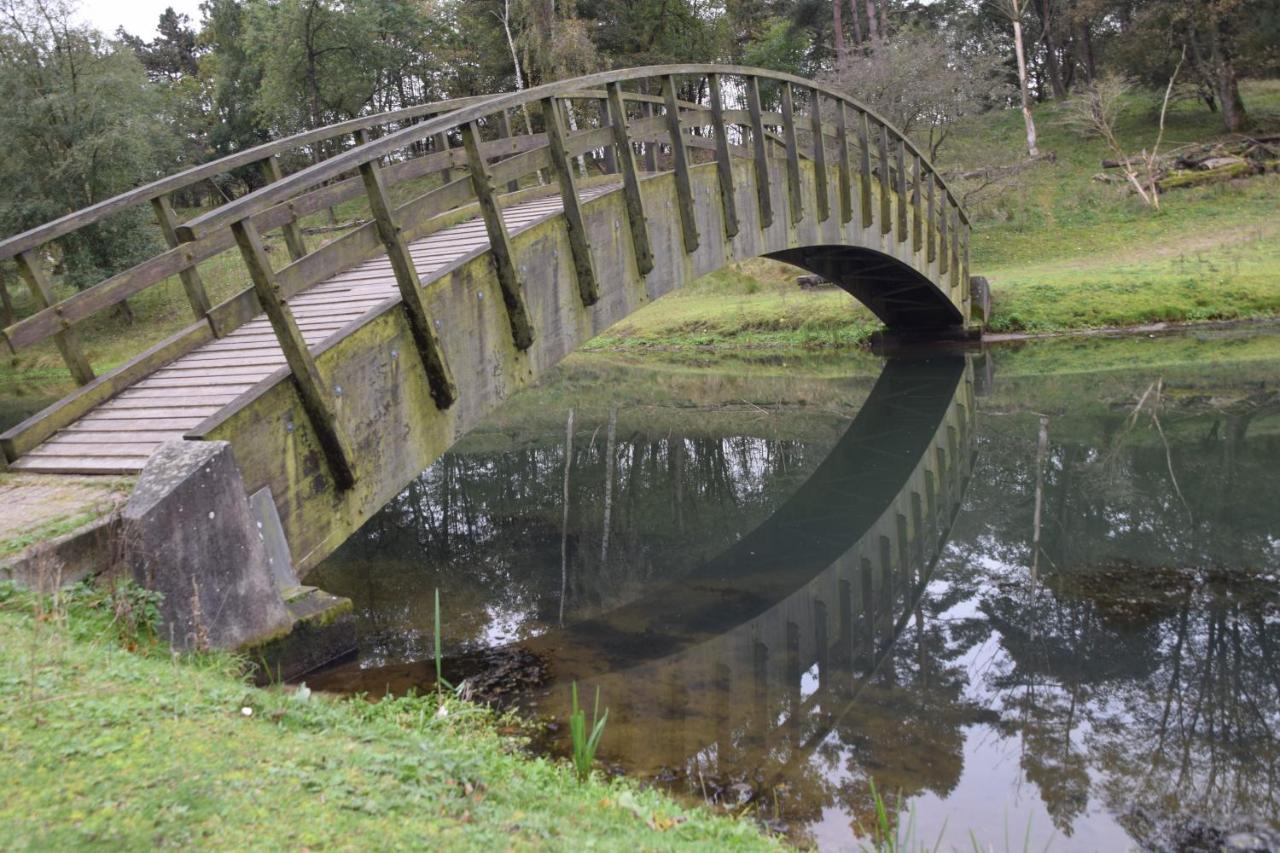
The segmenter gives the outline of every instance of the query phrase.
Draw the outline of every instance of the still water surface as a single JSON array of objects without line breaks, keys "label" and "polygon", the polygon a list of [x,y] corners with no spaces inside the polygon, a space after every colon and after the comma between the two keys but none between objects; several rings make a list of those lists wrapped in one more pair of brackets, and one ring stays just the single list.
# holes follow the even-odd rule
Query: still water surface
[{"label": "still water surface", "polygon": [[[874,823],[871,782],[914,821],[919,842],[972,850],[971,833],[985,846],[1060,850],[1213,847],[1233,832],[1276,833],[1280,819],[1280,339],[1256,335],[1032,346],[974,357],[766,359],[747,364],[624,364],[606,357],[577,358],[543,386],[521,395],[412,484],[307,580],[356,601],[361,645],[356,656],[306,679],[314,688],[382,694],[432,686],[432,591],[441,590],[444,646],[457,680],[530,716],[564,723],[572,681],[611,710],[600,757],[606,764],[694,799],[753,812],[798,840],[834,850],[858,847]],[[1111,364],[1114,369],[1044,375],[1066,364]],[[567,750],[561,724],[545,748]]]}]

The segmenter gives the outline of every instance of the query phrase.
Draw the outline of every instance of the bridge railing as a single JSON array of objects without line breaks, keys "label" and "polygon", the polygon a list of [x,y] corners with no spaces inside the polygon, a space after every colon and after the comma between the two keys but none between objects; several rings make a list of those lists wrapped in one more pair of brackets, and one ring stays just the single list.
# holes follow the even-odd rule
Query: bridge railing
[{"label": "bridge railing", "polygon": [[[84,383],[93,378],[75,344],[73,325],[170,276],[180,275],[197,322],[0,438],[7,456],[14,458],[129,384],[211,338],[225,336],[265,309],[340,483],[349,478],[326,391],[287,304],[291,296],[386,251],[438,405],[447,408],[457,393],[428,312],[407,243],[463,215],[483,218],[515,345],[526,350],[534,337],[501,209],[532,196],[559,192],[583,304],[596,302],[598,288],[579,198],[585,182],[583,160],[589,158],[606,180],[621,184],[637,266],[643,275],[654,266],[639,183],[654,173],[674,173],[684,249],[695,252],[700,243],[689,170],[700,162],[716,162],[727,238],[740,228],[731,162],[736,158],[754,162],[759,224],[772,225],[775,205],[769,165],[784,162],[791,223],[805,217],[802,160],[816,173],[818,220],[862,221],[926,254],[956,290],[967,265],[968,219],[941,177],[913,143],[878,115],[835,89],[791,75],[733,66],[683,65],[611,71],[497,96],[458,101],[348,123],[272,144],[298,146],[355,132],[359,144],[287,176],[275,170],[263,187],[179,224],[163,198],[176,189],[256,159],[272,165],[280,148],[262,148],[176,176],[0,243],[0,258],[16,258],[34,293],[44,293],[43,310],[3,331],[13,350],[53,336],[75,378]],[[53,303],[35,252],[40,245],[128,205],[152,202],[171,249],[61,302]],[[309,253],[292,238],[299,217],[360,197],[368,204],[370,219]],[[236,245],[252,285],[214,306],[200,296],[197,264]],[[289,262],[274,265],[262,237],[281,229],[289,250]],[[372,139],[371,128],[408,117],[422,120]],[[830,170],[838,172],[836,199],[828,196]]]}]

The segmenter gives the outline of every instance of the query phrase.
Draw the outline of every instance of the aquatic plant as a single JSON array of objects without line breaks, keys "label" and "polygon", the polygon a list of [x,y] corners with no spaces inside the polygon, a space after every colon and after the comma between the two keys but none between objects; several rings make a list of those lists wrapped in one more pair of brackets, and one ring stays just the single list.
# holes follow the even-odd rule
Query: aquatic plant
[{"label": "aquatic plant", "polygon": [[596,752],[604,731],[609,712],[606,707],[603,717],[599,714],[600,692],[598,686],[596,690],[590,734],[587,734],[585,712],[580,708],[577,685],[575,680],[571,688],[571,699],[572,707],[569,719],[573,753],[573,764],[579,780],[584,782],[589,778]]},{"label": "aquatic plant", "polygon": [[434,591],[433,638],[433,651],[436,675],[436,691],[439,695],[444,688],[454,690],[453,686],[442,676],[442,654],[440,598],[438,586]]}]

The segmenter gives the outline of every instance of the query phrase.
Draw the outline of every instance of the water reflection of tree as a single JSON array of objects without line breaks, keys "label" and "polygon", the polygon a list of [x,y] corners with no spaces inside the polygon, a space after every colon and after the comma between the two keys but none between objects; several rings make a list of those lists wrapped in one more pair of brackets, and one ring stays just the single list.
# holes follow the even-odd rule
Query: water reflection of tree
[{"label": "water reflection of tree", "polygon": [[1253,397],[1219,409],[1198,401],[1161,409],[1162,431],[1130,426],[1129,412],[1119,411],[1099,428],[1058,431],[1047,476],[1041,589],[1028,574],[1034,428],[1026,418],[985,431],[983,484],[971,489],[976,509],[957,543],[993,567],[977,597],[978,611],[962,629],[976,643],[996,630],[1000,639],[999,656],[975,686],[1000,713],[1000,732],[1021,738],[1023,774],[1037,788],[1059,831],[1069,834],[1094,794],[1142,846],[1178,847],[1188,843],[1188,816],[1224,827],[1244,817],[1280,826],[1277,729],[1280,724],[1280,585],[1273,574],[1277,565],[1280,493],[1274,473],[1280,454],[1274,403]]},{"label": "water reflection of tree", "polygon": [[[441,588],[450,645],[465,645],[486,639],[498,613],[513,617],[531,630],[558,619],[564,437],[563,432],[515,447],[468,447],[466,442],[423,473],[339,550],[315,577],[327,589],[353,598],[362,617],[362,653],[367,664],[428,657],[432,589]],[[618,606],[656,580],[677,577],[758,524],[805,479],[830,448],[824,444],[746,436],[678,436],[660,430],[619,436],[614,451],[608,558],[601,561],[608,447],[604,425],[587,421],[576,426],[570,475],[567,612],[576,619]]]}]

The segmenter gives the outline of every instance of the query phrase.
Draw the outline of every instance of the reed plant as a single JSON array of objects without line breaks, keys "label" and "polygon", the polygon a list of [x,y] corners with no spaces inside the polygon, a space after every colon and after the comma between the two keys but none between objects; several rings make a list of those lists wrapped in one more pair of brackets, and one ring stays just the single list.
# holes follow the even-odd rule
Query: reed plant
[{"label": "reed plant", "polygon": [[571,699],[570,730],[573,754],[573,764],[579,781],[585,782],[589,778],[597,750],[605,729],[609,711],[605,709],[603,716],[599,714],[600,695],[599,686],[596,690],[591,727],[589,734],[587,730],[585,712],[580,706],[576,681],[571,686]]}]

